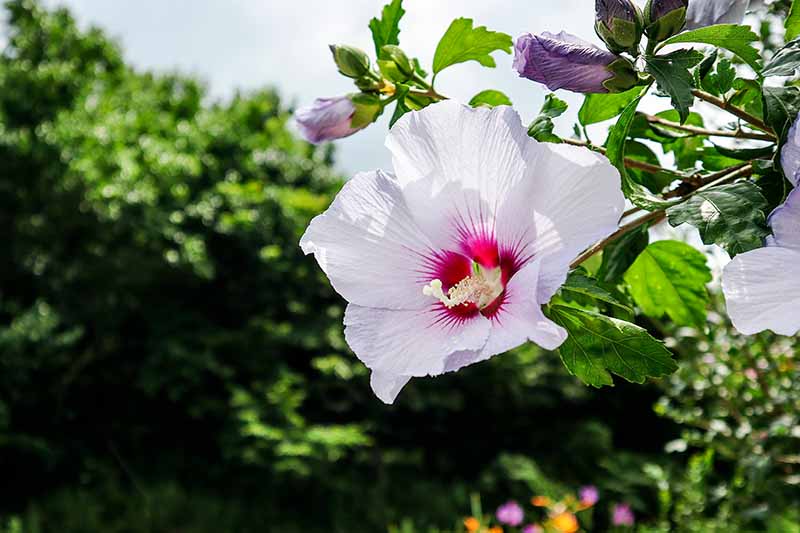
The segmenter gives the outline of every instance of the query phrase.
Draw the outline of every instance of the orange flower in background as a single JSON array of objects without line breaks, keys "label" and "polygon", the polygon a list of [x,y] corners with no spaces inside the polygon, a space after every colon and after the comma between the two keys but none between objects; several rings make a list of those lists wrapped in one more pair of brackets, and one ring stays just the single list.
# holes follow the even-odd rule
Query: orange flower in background
[{"label": "orange flower in background", "polygon": [[469,517],[464,520],[464,525],[466,529],[469,533],[473,533],[477,532],[480,527],[479,521],[474,517]]},{"label": "orange flower in background", "polygon": [[578,520],[572,513],[564,512],[555,516],[551,520],[551,525],[560,532],[565,533],[576,533],[579,528]]},{"label": "orange flower in background", "polygon": [[546,496],[534,496],[531,501],[532,505],[538,507],[547,507],[552,503],[550,498]]},{"label": "orange flower in background", "polygon": [[503,533],[503,528],[499,526],[494,526],[489,529],[489,533]]}]

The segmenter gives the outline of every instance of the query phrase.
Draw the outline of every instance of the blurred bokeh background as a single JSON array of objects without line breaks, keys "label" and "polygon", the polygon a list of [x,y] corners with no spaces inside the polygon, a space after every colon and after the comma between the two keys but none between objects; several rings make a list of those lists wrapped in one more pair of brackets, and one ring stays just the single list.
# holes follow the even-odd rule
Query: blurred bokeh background
[{"label": "blurred bokeh background", "polygon": [[[629,502],[643,531],[797,531],[800,476],[800,384],[793,340],[771,336],[738,337],[726,322],[719,297],[708,331],[676,330],[657,322],[642,323],[674,348],[682,367],[674,377],[640,386],[623,383],[601,391],[585,387],[565,371],[557,355],[529,346],[450,376],[413,382],[392,407],[372,397],[365,368],[350,354],[342,335],[343,305],[313,261],[301,256],[297,243],[310,218],[325,208],[350,171],[387,165],[384,122],[335,146],[314,147],[298,139],[290,118],[295,104],[350,90],[329,59],[328,42],[345,42],[369,49],[366,21],[381,9],[375,0],[211,1],[8,0],[3,4],[0,67],[0,528],[3,533],[140,533],[461,531],[479,496],[488,513],[511,497],[526,503],[534,494],[563,499],[583,485],[596,485],[601,496],[586,527],[606,532],[612,504]],[[591,36],[591,18],[575,16],[590,0],[564,0],[545,10],[540,2],[408,1],[403,37],[413,55],[428,59],[439,36],[454,16],[472,16],[480,23],[511,34],[560,28]],[[526,117],[535,114],[545,93],[510,74],[510,57],[500,57],[495,72],[464,64],[440,80],[450,95],[465,98],[489,86],[506,91]]]}]

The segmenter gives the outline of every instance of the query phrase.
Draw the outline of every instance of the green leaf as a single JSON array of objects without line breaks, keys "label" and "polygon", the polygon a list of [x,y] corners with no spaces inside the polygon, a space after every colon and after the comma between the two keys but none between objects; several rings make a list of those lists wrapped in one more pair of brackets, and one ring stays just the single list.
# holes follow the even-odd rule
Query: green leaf
[{"label": "green leaf", "polygon": [[506,105],[510,106],[513,105],[509,97],[502,92],[497,90],[484,90],[477,94],[469,101],[469,105],[473,107],[484,106],[493,107],[502,105]]},{"label": "green leaf", "polygon": [[782,142],[784,141],[791,125],[800,111],[800,89],[794,86],[776,87],[764,86],[762,90],[763,94],[764,118],[765,122],[770,126]]},{"label": "green leaf", "polygon": [[686,222],[699,229],[704,244],[716,244],[724,248],[732,257],[740,253],[762,247],[765,239],[770,232],[766,224],[767,201],[758,187],[752,181],[741,181],[697,193],[684,203],[671,207],[667,212],[670,224],[675,227]]},{"label": "green leaf", "polygon": [[602,256],[602,261],[597,277],[602,283],[616,284],[633,263],[639,255],[649,245],[649,239],[648,226],[645,225],[626,234],[606,247],[603,251]]},{"label": "green leaf", "polygon": [[511,37],[505,33],[489,31],[484,25],[473,29],[473,19],[459,18],[453,21],[436,48],[433,64],[433,73],[437,74],[446,68],[455,64],[473,60],[486,67],[494,68],[496,64],[490,53],[500,50],[510,54],[513,44]]},{"label": "green leaf", "polygon": [[786,33],[784,38],[788,41],[793,40],[799,36],[800,36],[800,0],[793,0],[785,24]]},{"label": "green leaf", "polygon": [[599,286],[597,280],[589,276],[584,268],[580,267],[570,272],[568,277],[561,289],[565,296],[569,296],[570,293],[590,298],[614,307],[629,315],[633,315],[633,309],[629,306],[621,302],[609,291]]},{"label": "green leaf", "polygon": [[661,46],[683,43],[697,43],[706,44],[726,49],[738,56],[748,64],[756,71],[760,71],[760,55],[757,49],[753,47],[751,43],[758,41],[760,37],[747,26],[728,24],[709,26],[681,33],[665,41]]},{"label": "green leaf", "polygon": [[756,159],[765,158],[773,156],[775,151],[775,145],[769,145],[757,148],[729,148],[717,145],[714,145],[717,151],[722,155],[726,157],[740,161],[750,161]]},{"label": "green leaf", "polygon": [[641,92],[641,87],[636,87],[630,90],[620,93],[599,93],[586,95],[584,102],[579,112],[578,117],[581,124],[585,126],[605,121],[618,116],[630,102],[637,98]]},{"label": "green leaf", "polygon": [[775,54],[765,66],[761,74],[765,77],[778,76],[792,76],[800,66],[800,39],[795,39],[787,44],[776,52]]},{"label": "green leaf", "polygon": [[552,119],[562,115],[568,109],[568,104],[561,100],[551,93],[547,95],[539,114],[530,125],[528,131],[529,136],[541,142],[561,143],[561,139],[553,133],[554,125]]},{"label": "green leaf", "polygon": [[703,54],[693,50],[679,50],[666,55],[646,58],[646,69],[656,79],[659,89],[670,96],[673,107],[680,113],[680,123],[684,123],[688,117],[690,108],[694,100],[692,92],[693,86],[693,79],[689,70],[703,60]]},{"label": "green leaf", "polygon": [[651,244],[642,252],[625,274],[624,278],[629,287],[630,294],[645,315],[656,318],[668,315],[677,326],[687,326],[692,325],[700,327],[704,326],[709,296],[705,285],[712,280],[711,273],[706,264],[706,259],[704,255],[687,244],[676,241],[660,241]]},{"label": "green leaf", "polygon": [[370,21],[369,26],[375,46],[376,56],[380,57],[383,46],[388,45],[399,45],[399,23],[406,11],[402,7],[402,0],[392,0],[390,3],[385,5],[382,10],[381,19],[374,18]]},{"label": "green leaf", "polygon": [[661,209],[675,202],[665,201],[649,192],[646,188],[632,179],[625,166],[625,151],[629,133],[636,114],[636,110],[643,96],[647,92],[647,88],[640,88],[640,95],[629,103],[620,115],[616,124],[609,129],[609,136],[606,143],[606,155],[609,160],[620,172],[622,189],[625,196],[638,207],[649,210]]},{"label": "green leaf", "polygon": [[729,59],[723,59],[718,62],[716,76],[720,94],[725,94],[731,90],[736,77],[736,72]]},{"label": "green leaf", "polygon": [[667,375],[677,370],[677,366],[671,354],[664,344],[654,338],[645,330],[637,325],[593,312],[562,305],[554,305],[549,308],[549,317],[568,331],[569,336],[559,349],[559,353],[568,371],[585,383],[598,388],[605,385],[613,385],[611,372],[631,382],[642,383],[649,377],[658,377]]},{"label": "green leaf", "polygon": [[[657,194],[673,182],[684,178],[684,176],[671,171],[661,171],[654,173],[645,170],[632,168],[628,168],[627,172],[634,181],[642,185],[652,192]],[[651,148],[644,144],[636,141],[629,140],[626,146],[626,159],[636,160],[658,166],[660,162],[658,158]]]},{"label": "green leaf", "polygon": [[703,60],[698,66],[695,72],[697,79],[696,81],[701,82],[711,71],[718,58],[718,49],[713,49]]}]

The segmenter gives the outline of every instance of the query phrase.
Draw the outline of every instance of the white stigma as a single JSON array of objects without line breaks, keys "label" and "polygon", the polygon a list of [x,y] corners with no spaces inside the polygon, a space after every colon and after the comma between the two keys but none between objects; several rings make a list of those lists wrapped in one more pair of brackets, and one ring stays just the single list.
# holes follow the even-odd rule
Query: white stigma
[{"label": "white stigma", "polygon": [[502,272],[500,268],[486,270],[477,265],[473,265],[473,275],[463,279],[444,293],[442,281],[436,278],[423,288],[423,295],[434,297],[448,308],[452,308],[467,303],[474,303],[478,308],[483,309],[494,301],[503,292],[504,288],[502,281]]}]

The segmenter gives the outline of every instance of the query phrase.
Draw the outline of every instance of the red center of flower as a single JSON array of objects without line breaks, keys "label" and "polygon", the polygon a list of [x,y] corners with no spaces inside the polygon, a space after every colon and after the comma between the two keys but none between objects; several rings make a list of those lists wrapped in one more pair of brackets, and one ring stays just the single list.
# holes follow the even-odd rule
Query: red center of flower
[{"label": "red center of flower", "polygon": [[[459,246],[459,251],[442,251],[429,260],[429,278],[441,281],[441,290],[444,295],[456,296],[464,286],[470,286],[470,281],[477,280],[474,284],[481,288],[481,283],[490,288],[499,285],[497,296],[487,302],[483,301],[480,306],[474,297],[465,302],[450,306],[440,301],[440,321],[451,323],[459,323],[481,314],[490,319],[495,319],[502,307],[506,297],[505,287],[520,267],[513,251],[500,248],[494,238],[489,236],[465,236]],[[455,293],[450,291],[456,287]]]}]

